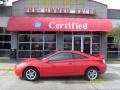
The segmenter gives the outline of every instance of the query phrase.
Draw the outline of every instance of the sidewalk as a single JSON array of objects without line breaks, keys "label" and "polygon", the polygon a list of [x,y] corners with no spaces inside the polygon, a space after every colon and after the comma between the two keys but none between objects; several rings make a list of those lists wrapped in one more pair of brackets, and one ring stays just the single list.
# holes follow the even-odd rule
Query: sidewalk
[{"label": "sidewalk", "polygon": [[14,70],[15,63],[0,63],[0,70],[6,70],[10,71]]},{"label": "sidewalk", "polygon": [[10,71],[14,70],[14,67],[16,63],[16,60],[4,59],[5,58],[1,59],[0,57],[0,70],[5,70]]}]

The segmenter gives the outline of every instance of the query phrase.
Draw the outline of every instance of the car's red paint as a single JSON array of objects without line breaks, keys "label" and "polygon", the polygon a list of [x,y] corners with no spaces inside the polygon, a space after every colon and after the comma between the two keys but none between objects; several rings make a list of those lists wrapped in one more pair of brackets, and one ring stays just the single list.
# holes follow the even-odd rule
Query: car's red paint
[{"label": "car's red paint", "polygon": [[[29,59],[25,60],[24,60],[20,62],[15,65],[15,74],[20,77],[22,77],[24,70],[28,67],[34,67],[39,71],[40,77],[58,76],[73,76],[84,75],[86,71],[89,67],[95,67],[99,70],[100,74],[104,73],[106,70],[106,65],[103,60],[103,58],[82,53],[78,51],[56,51],[56,52],[52,54],[47,57],[42,59],[43,60],[38,60],[34,58]],[[73,58],[65,60],[59,60],[55,61],[49,60],[53,57],[59,54],[60,53],[67,53],[65,52],[69,53],[67,52],[74,54],[80,55],[85,57],[87,58],[81,58],[81,59],[79,58],[75,59]]]}]

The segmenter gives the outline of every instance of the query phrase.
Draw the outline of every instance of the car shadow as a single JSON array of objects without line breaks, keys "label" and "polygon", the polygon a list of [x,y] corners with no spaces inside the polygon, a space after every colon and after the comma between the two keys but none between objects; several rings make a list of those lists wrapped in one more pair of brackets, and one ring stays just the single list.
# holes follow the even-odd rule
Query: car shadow
[{"label": "car shadow", "polygon": [[93,81],[90,82],[94,83],[102,83],[111,82],[116,80],[120,80],[120,75],[119,75],[115,73],[106,73],[102,75],[100,75],[99,79],[97,79]]},{"label": "car shadow", "polygon": [[[101,83],[102,82],[103,83],[116,80],[120,80],[120,76],[114,73],[106,73],[102,75],[101,74],[99,78],[93,81],[84,80],[86,79],[82,76],[74,77],[51,77],[39,78],[38,80],[34,81],[31,82],[35,84],[39,83],[52,82],[57,82],[55,83],[59,82],[57,83],[71,84],[78,84],[82,83],[80,84],[89,83]],[[23,80],[25,79],[19,78],[22,80]]]},{"label": "car shadow", "polygon": [[115,73],[106,73],[100,76],[106,78],[104,79],[113,80],[120,80],[120,75],[119,75]]},{"label": "car shadow", "polygon": [[33,81],[33,83],[38,83],[51,82],[58,82],[67,84],[71,84],[82,83],[87,83],[88,81],[83,78],[85,77],[81,76],[82,77],[78,76],[80,77],[51,77],[41,78],[36,81]]}]

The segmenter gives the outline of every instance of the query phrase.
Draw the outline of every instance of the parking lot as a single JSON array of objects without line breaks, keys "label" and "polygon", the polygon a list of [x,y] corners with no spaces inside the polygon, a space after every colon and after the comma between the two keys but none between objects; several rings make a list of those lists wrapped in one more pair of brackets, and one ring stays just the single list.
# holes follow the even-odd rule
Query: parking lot
[{"label": "parking lot", "polygon": [[64,77],[54,78],[56,77],[52,78],[41,78],[40,80],[32,82],[23,80],[19,78],[18,78],[15,76],[13,71],[0,71],[0,90],[120,90],[120,65],[115,65],[115,64],[113,65],[108,65],[108,68],[106,73],[100,76],[100,78],[94,81],[87,81],[82,78],[84,77]]}]

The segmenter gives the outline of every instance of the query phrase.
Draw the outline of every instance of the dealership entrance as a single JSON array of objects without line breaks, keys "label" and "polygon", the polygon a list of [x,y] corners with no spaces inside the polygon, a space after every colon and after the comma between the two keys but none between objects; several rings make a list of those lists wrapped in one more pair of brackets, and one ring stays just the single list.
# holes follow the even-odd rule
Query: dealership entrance
[{"label": "dealership entrance", "polygon": [[87,35],[76,35],[74,36],[73,37],[73,46],[72,44],[73,48],[71,49],[76,50],[78,50],[85,53],[92,54],[92,36],[87,36],[89,35],[85,36]]}]

